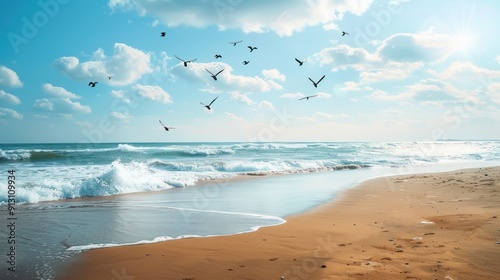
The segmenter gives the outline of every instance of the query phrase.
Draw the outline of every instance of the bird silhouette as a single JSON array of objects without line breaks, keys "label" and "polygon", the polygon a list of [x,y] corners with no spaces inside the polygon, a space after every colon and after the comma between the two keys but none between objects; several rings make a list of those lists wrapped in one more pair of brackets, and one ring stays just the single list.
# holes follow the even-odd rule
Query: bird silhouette
[{"label": "bird silhouette", "polygon": [[165,37],[166,36],[166,32],[161,32],[161,37]]},{"label": "bird silhouette", "polygon": [[88,86],[95,87],[98,82],[89,82]]},{"label": "bird silhouette", "polygon": [[323,75],[321,79],[317,82],[314,82],[310,77],[309,79],[313,84],[316,89],[317,87],[317,86],[325,77],[325,75]]},{"label": "bird silhouette", "polygon": [[237,46],[235,45],[242,42],[242,40],[239,41],[231,42],[228,43],[231,44],[234,46]]},{"label": "bird silhouette", "polygon": [[176,129],[172,127],[170,127],[170,128],[164,125],[161,121],[160,119],[159,121],[166,131],[169,131],[171,129]]},{"label": "bird silhouette", "polygon": [[214,57],[215,59],[222,58],[222,56],[218,54],[217,53]]},{"label": "bird silhouette", "polygon": [[183,62],[184,66],[187,67],[187,64],[193,62],[197,60],[198,59],[188,60],[184,60],[175,55],[174,55],[176,58]]},{"label": "bird silhouette", "polygon": [[243,65],[247,65],[250,61],[243,61],[243,63],[242,61]]},{"label": "bird silhouette", "polygon": [[295,58],[295,62],[296,60],[299,64],[299,66],[302,66],[304,62],[308,61],[306,60],[300,61],[299,59]]},{"label": "bird silhouette", "polygon": [[308,98],[312,98],[317,96],[319,95],[310,95],[312,96],[308,96],[298,99],[299,100],[305,100],[303,99],[308,100],[310,99]]},{"label": "bird silhouette", "polygon": [[343,31],[342,32],[342,36],[349,35],[347,32]]},{"label": "bird silhouette", "polygon": [[218,95],[216,98],[211,101],[208,105],[205,104],[200,102],[200,104],[201,104],[206,108],[209,110],[211,110],[211,107],[210,107],[218,97]]},{"label": "bird silhouette", "polygon": [[248,46],[248,47],[250,50],[250,52],[254,52],[252,51],[258,48],[256,47]]},{"label": "bird silhouette", "polygon": [[108,76],[109,77],[107,77],[109,81],[110,79],[114,77],[112,76]]},{"label": "bird silhouette", "polygon": [[219,75],[223,70],[224,72],[225,68],[221,70],[215,74],[214,74],[205,68],[205,70],[211,74],[211,77],[215,80],[217,80],[217,75]]}]

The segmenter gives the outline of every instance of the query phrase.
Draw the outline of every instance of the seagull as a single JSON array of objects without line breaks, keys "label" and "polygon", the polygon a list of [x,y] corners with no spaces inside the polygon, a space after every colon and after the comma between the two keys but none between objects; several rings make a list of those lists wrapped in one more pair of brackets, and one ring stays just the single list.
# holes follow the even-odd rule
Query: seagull
[{"label": "seagull", "polygon": [[166,32],[161,32],[161,37],[165,37],[166,36]]},{"label": "seagull", "polygon": [[295,58],[295,59],[299,64],[299,66],[302,66],[304,62],[308,61],[306,60],[300,61],[299,59]]},{"label": "seagull", "polygon": [[325,75],[323,75],[323,76],[318,82],[314,82],[310,77],[309,79],[313,84],[316,89],[317,87],[317,85],[324,79]]},{"label": "seagull", "polygon": [[254,52],[252,51],[258,48],[256,47],[248,46],[248,47],[250,50],[250,52]]},{"label": "seagull", "polygon": [[248,61],[243,61],[242,63],[245,65],[246,65],[250,62]]},{"label": "seagull", "polygon": [[89,82],[88,86],[95,87],[98,82]]},{"label": "seagull", "polygon": [[308,96],[298,99],[299,100],[305,100],[303,99],[309,100],[309,98],[312,98],[317,96],[319,95],[310,95],[312,96]]},{"label": "seagull", "polygon": [[193,62],[197,60],[198,59],[188,60],[186,61],[182,59],[175,55],[174,55],[176,58],[183,62],[184,66],[187,67],[187,64]]},{"label": "seagull", "polygon": [[211,101],[208,105],[205,104],[200,102],[200,104],[201,104],[206,108],[209,110],[211,110],[210,106],[211,106],[218,97],[218,95],[216,98]]},{"label": "seagull", "polygon": [[114,77],[112,76],[108,76],[109,77],[107,77],[109,81],[110,79]]},{"label": "seagull", "polygon": [[343,31],[342,32],[342,36],[349,35],[347,32]]},{"label": "seagull", "polygon": [[159,121],[166,131],[169,131],[171,129],[176,129],[172,127],[170,127],[170,128],[164,125],[161,121],[160,119]]},{"label": "seagull", "polygon": [[233,44],[233,46],[237,46],[235,45],[242,42],[242,40],[239,41],[233,42],[229,42],[229,44]]},{"label": "seagull", "polygon": [[215,75],[211,72],[205,68],[206,71],[210,73],[212,78],[215,80],[217,80],[217,75],[221,73],[221,72],[225,70],[225,68],[216,73]]},{"label": "seagull", "polygon": [[215,59],[222,58],[222,56],[218,54],[217,53],[214,57]]}]

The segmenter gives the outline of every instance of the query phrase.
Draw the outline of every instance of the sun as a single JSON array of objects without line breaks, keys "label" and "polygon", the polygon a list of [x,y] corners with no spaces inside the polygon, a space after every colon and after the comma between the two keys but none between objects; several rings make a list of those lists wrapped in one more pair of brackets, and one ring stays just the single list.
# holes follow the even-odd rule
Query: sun
[{"label": "sun", "polygon": [[474,39],[473,37],[465,33],[461,33],[463,34],[457,34],[453,35],[453,47],[452,47],[454,52],[463,56],[468,55],[473,51]]}]

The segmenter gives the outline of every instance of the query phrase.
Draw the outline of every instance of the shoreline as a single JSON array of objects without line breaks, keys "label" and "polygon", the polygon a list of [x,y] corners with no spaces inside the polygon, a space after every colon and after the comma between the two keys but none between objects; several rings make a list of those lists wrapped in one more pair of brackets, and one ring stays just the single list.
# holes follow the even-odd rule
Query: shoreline
[{"label": "shoreline", "polygon": [[399,279],[404,278],[495,279],[500,273],[498,254],[498,238],[500,207],[500,167],[487,167],[440,173],[400,175],[370,179],[353,188],[342,191],[338,197],[302,214],[286,217],[287,222],[281,225],[261,228],[257,231],[234,235],[198,238],[185,238],[156,243],[96,249],[84,252],[72,261],[69,269],[60,273],[56,279],[110,279],[119,275],[141,279],[280,279],[281,275],[288,279],[330,279],[347,276],[351,279]]}]

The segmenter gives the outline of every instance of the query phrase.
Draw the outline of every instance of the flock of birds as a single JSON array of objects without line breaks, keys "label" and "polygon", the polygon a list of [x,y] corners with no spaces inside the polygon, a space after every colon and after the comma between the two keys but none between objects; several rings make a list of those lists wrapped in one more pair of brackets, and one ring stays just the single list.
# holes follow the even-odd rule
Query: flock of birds
[{"label": "flock of birds", "polygon": [[[183,63],[184,67],[188,67],[188,64],[196,61],[197,58],[189,60],[185,60],[181,58],[176,55],[174,55],[177,59]],[[215,74],[209,70],[205,68],[205,69],[211,76],[217,82],[217,76],[225,70],[224,68],[215,73]],[[324,79],[326,75],[323,75],[317,82],[309,77],[308,78],[312,83],[315,88],[317,88],[319,83]],[[212,100],[208,105],[201,102],[199,103],[202,105],[208,110],[211,110],[211,106],[218,98],[218,96]],[[303,97],[297,100],[308,100],[312,98],[319,96],[317,95],[312,95]],[[301,66],[308,60],[300,60],[295,57],[295,61]],[[176,129],[173,127],[167,127],[159,120],[160,124],[163,126],[166,131],[170,131],[170,129]],[[87,86],[94,87],[99,83],[96,81],[91,81]],[[252,46],[247,46],[247,47],[251,53],[259,48]],[[229,42],[228,43],[234,46],[244,41],[239,39],[239,41]],[[214,57],[216,59],[222,58],[222,55],[218,54],[215,54]],[[241,63],[244,65],[248,65],[251,61],[246,60]],[[161,38],[166,36],[166,32],[161,32],[160,34]],[[349,35],[347,32],[343,31],[341,36]],[[111,80],[113,76],[108,76],[107,79]]]}]

